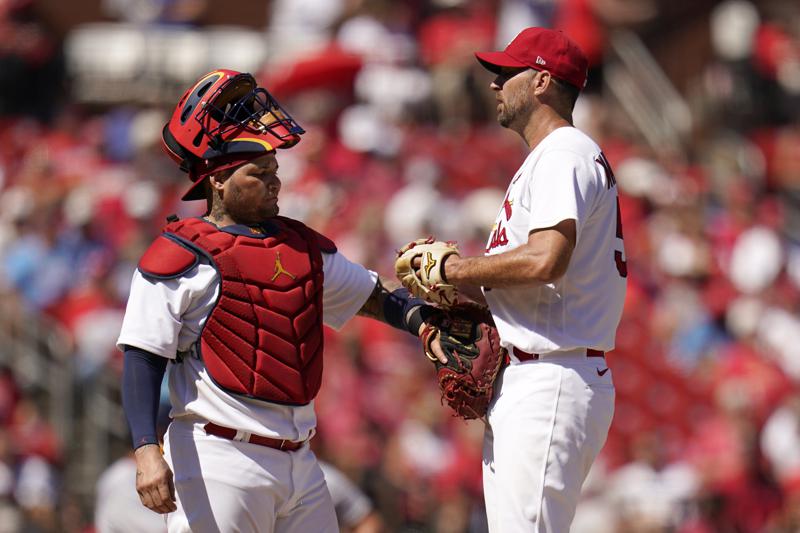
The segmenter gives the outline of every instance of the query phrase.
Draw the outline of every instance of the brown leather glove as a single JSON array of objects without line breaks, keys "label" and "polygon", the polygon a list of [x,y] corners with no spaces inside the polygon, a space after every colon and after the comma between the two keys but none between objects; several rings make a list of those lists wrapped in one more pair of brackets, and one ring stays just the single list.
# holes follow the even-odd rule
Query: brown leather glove
[{"label": "brown leather glove", "polygon": [[[466,419],[483,418],[492,399],[495,381],[499,373],[508,362],[506,351],[500,345],[500,339],[488,308],[474,303],[462,303],[447,309],[442,309],[427,320],[427,325],[421,336],[426,356],[434,362],[443,400],[455,411],[456,415]],[[441,363],[432,353],[431,344],[437,337],[448,360],[447,364]]]}]

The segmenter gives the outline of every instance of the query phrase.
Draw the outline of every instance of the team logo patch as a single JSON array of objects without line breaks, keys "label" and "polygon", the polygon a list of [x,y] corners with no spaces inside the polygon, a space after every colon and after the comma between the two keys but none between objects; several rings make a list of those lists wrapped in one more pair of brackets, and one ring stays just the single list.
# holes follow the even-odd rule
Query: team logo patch
[{"label": "team logo patch", "polygon": [[275,267],[273,277],[272,275],[271,281],[274,281],[282,274],[289,276],[292,280],[296,279],[296,276],[287,271],[283,266],[280,257],[280,252],[277,252],[275,263]]},{"label": "team logo patch", "polygon": [[510,200],[507,195],[504,201],[503,205],[504,213],[505,211],[506,220],[510,220],[510,218],[512,214],[512,210],[513,200]]}]

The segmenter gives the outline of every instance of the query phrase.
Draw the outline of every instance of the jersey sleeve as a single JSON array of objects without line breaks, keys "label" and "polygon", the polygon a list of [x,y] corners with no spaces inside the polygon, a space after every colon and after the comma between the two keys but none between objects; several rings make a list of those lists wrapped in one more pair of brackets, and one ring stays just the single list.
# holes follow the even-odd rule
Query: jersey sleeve
[{"label": "jersey sleeve", "polygon": [[323,253],[323,270],[324,274],[323,297],[323,318],[326,325],[339,329],[359,311],[372,292],[378,280],[378,274],[352,262],[340,253],[336,252],[331,254]]},{"label": "jersey sleeve", "polygon": [[216,273],[212,266],[201,263],[180,278],[159,280],[149,279],[137,270],[133,276],[130,293],[120,334],[116,344],[120,350],[126,344],[171,359],[175,358],[179,349],[180,332],[183,325],[183,317],[194,309],[207,304],[209,298],[214,299],[214,292],[208,289],[216,278]]},{"label": "jersey sleeve", "polygon": [[530,217],[528,223],[528,231],[552,227],[565,220],[572,219],[576,221],[576,231],[579,239],[583,225],[590,214],[595,200],[598,181],[598,171],[596,165],[586,157],[567,150],[553,150],[544,154],[537,163],[530,178],[526,194],[530,209]]}]

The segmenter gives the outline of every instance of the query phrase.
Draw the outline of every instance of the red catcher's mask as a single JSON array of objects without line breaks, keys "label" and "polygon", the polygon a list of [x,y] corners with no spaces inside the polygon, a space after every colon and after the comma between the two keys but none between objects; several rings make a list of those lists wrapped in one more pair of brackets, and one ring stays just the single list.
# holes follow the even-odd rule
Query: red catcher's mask
[{"label": "red catcher's mask", "polygon": [[221,69],[205,75],[184,93],[162,133],[163,145],[165,150],[189,176],[194,183],[182,199],[193,200],[205,198],[201,184],[208,175],[223,168],[229,168],[277,149],[293,147],[305,132],[266,89],[257,86],[256,80],[251,74]]}]

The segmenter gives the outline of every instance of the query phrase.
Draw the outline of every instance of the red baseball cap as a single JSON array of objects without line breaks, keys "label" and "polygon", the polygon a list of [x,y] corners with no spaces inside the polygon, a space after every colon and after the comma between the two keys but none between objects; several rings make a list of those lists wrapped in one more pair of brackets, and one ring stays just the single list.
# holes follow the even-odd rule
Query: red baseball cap
[{"label": "red baseball cap", "polygon": [[531,27],[523,30],[513,39],[503,51],[487,52],[476,52],[475,54],[480,63],[488,70],[499,74],[502,67],[515,68],[532,68],[538,70],[547,70],[555,77],[581,89],[585,86],[587,77],[588,59],[579,46],[562,31],[545,28]]}]

